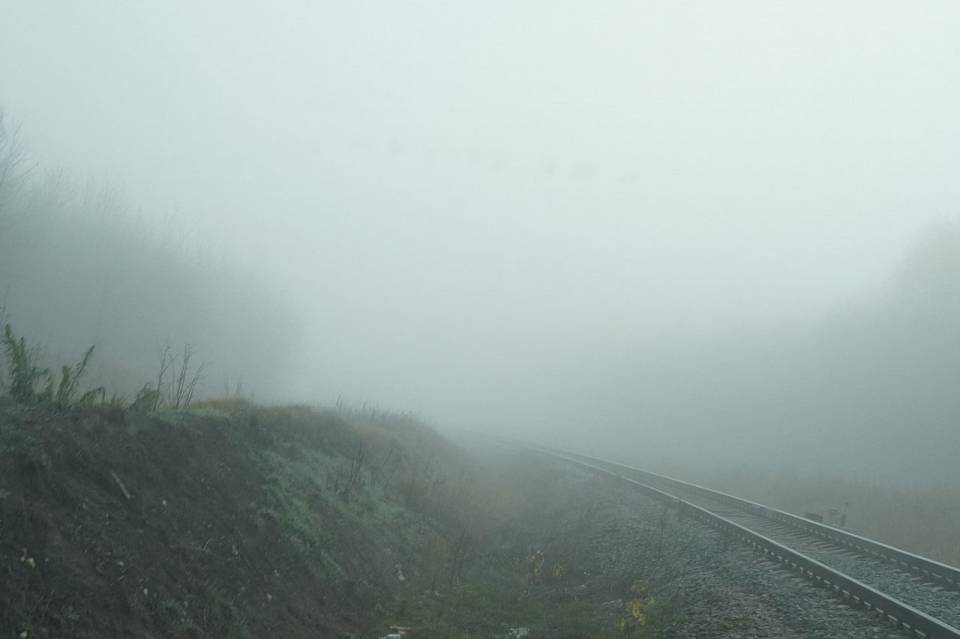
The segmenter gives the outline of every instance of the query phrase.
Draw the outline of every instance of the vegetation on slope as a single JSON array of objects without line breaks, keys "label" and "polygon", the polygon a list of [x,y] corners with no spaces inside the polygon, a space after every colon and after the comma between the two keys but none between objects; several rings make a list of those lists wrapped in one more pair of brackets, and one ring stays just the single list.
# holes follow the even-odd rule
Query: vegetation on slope
[{"label": "vegetation on slope", "polygon": [[[637,636],[638,623],[622,605],[604,610],[598,601],[563,595],[582,582],[589,554],[574,557],[543,542],[557,536],[558,493],[551,502],[517,488],[516,477],[499,477],[410,417],[377,413],[342,413],[299,407],[262,407],[240,400],[208,402],[189,411],[163,411],[147,415],[109,406],[61,409],[6,401],[0,408],[0,531],[0,625],[31,637],[222,637],[376,637],[392,624],[415,627],[417,637],[500,636],[517,626],[531,627],[531,636]],[[630,580],[618,580],[619,587],[629,596]]]},{"label": "vegetation on slope", "polygon": [[[81,393],[79,384],[93,351],[72,367],[64,367],[59,381],[36,361],[36,351],[6,323],[4,330],[6,396],[0,395],[0,563],[6,581],[0,596],[0,624],[24,636],[306,637],[375,636],[391,624],[416,627],[420,637],[501,636],[512,628],[526,628],[530,636],[649,636],[662,609],[635,595],[613,606],[568,593],[592,572],[590,554],[578,550],[579,525],[559,536],[558,517],[576,506],[555,479],[484,466],[410,416],[349,408],[267,407],[239,398],[203,402],[180,410],[185,364],[168,385],[146,386],[131,404],[107,397],[102,387]],[[632,595],[633,579],[618,578],[598,590],[605,595]],[[577,514],[581,525],[590,512]]]}]

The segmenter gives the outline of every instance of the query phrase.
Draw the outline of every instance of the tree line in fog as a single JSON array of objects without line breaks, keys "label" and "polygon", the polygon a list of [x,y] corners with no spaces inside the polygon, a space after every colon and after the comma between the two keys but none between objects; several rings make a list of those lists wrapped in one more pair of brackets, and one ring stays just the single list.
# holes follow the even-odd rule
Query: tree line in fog
[{"label": "tree line in fog", "polygon": [[79,178],[68,169],[47,167],[32,155],[11,118],[0,113],[0,305],[5,320],[37,350],[38,360],[54,368],[79,360],[91,345],[97,348],[87,371],[87,383],[132,398],[146,383],[155,383],[160,368],[189,351],[195,372],[203,364],[197,390],[200,394],[222,394],[227,386],[234,393],[240,386],[268,394],[279,389],[300,336],[300,327],[290,304],[258,272],[257,255],[241,260],[211,252],[177,221],[158,222],[127,201],[117,187]]}]

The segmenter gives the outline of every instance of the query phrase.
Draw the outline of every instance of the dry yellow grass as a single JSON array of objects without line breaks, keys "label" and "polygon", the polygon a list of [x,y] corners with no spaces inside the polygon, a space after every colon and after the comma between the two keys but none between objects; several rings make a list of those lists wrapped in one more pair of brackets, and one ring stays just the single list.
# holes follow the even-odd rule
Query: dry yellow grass
[{"label": "dry yellow grass", "polygon": [[933,559],[954,565],[960,565],[960,486],[917,486],[905,487],[819,474],[806,474],[790,471],[777,472],[747,469],[705,471],[689,467],[676,466],[659,470],[676,477],[692,481],[797,514],[808,512],[823,512],[830,508],[848,509],[847,526],[860,534]]}]

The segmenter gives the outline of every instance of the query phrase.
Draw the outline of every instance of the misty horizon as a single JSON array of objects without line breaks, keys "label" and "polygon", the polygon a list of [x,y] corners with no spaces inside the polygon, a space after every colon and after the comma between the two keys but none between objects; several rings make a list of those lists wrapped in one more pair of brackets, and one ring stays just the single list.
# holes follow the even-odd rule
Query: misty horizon
[{"label": "misty horizon", "polygon": [[[935,284],[958,275],[960,92],[956,85],[960,8],[949,2],[928,2],[920,13],[894,3],[698,4],[619,3],[589,10],[574,3],[486,4],[482,7],[388,4],[238,3],[230,14],[180,1],[152,9],[115,1],[73,7],[14,1],[0,30],[0,107],[35,166],[28,179],[37,190],[58,166],[72,178],[63,193],[104,188],[116,196],[102,226],[120,247],[139,237],[122,264],[134,265],[149,249],[185,263],[178,281],[196,284],[188,296],[169,295],[143,306],[139,282],[105,275],[112,266],[93,260],[97,224],[63,224],[63,247],[42,252],[44,266],[0,271],[0,287],[13,322],[52,353],[74,353],[95,341],[132,368],[109,379],[145,376],[159,344],[191,341],[213,363],[205,391],[211,395],[240,378],[262,400],[332,403],[339,398],[422,415],[439,428],[469,428],[609,451],[628,446],[646,459],[742,460],[760,452],[773,464],[796,461],[868,472],[895,458],[913,428],[930,435],[901,469],[906,473],[955,450],[960,409],[951,394],[959,367],[950,357],[955,288]],[[98,308],[135,318],[138,304],[154,313],[135,328],[112,329]],[[146,288],[171,286],[163,271],[130,267]],[[74,264],[87,264],[98,281],[93,294],[67,298],[84,284]],[[874,434],[876,444],[864,458],[849,459],[851,445]],[[798,436],[797,450],[773,452],[785,436]],[[957,477],[932,463],[933,480]]]}]

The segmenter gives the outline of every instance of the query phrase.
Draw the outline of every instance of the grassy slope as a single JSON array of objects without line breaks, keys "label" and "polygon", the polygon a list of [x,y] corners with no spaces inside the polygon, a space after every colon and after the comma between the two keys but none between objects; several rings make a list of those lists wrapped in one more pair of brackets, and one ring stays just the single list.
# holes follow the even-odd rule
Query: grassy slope
[{"label": "grassy slope", "polygon": [[[403,617],[411,581],[443,578],[450,542],[463,527],[458,514],[444,503],[465,486],[448,486],[447,466],[456,463],[458,452],[426,429],[403,419],[349,423],[337,415],[298,408],[266,408],[221,404],[194,411],[144,416],[112,410],[74,410],[63,412],[7,405],[0,410],[0,563],[4,585],[0,592],[0,627],[28,631],[31,636],[326,636],[367,631],[385,621]],[[410,578],[401,583],[397,578],[397,565]]]},{"label": "grassy slope", "polygon": [[[499,469],[483,464],[416,422],[400,417],[344,415],[296,407],[266,408],[239,402],[216,402],[188,411],[141,415],[108,407],[57,411],[0,401],[0,628],[33,637],[379,637],[390,623],[414,626],[418,638],[501,637],[511,626],[533,626],[532,636],[607,637],[624,612],[600,606],[605,600],[628,595],[604,586],[592,600],[560,594],[577,588],[589,568],[554,574],[538,571],[533,548],[546,548],[551,571],[557,565],[556,539],[578,537],[576,526],[558,538],[558,516],[582,518],[569,490],[554,473],[531,473],[522,465]],[[595,559],[578,551],[579,562],[588,567]]]}]

